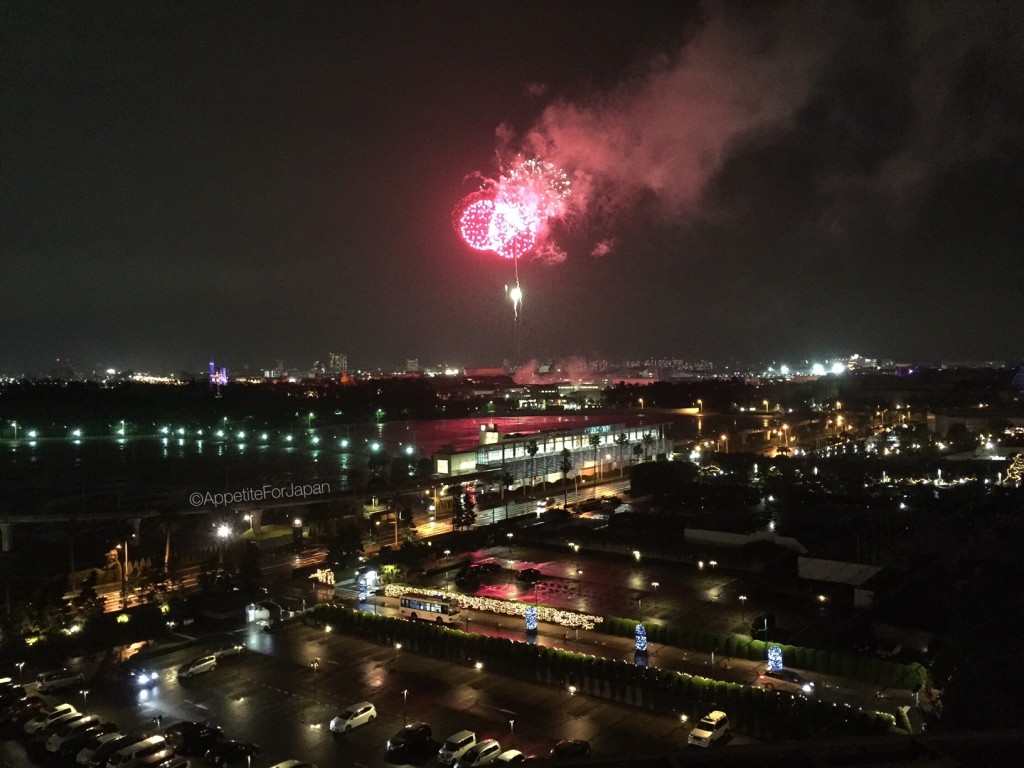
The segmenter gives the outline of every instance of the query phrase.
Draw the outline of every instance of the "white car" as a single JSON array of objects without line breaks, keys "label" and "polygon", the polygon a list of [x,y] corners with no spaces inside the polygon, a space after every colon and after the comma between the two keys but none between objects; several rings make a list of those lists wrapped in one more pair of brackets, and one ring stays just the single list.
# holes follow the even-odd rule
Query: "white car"
[{"label": "white car", "polygon": [[45,747],[48,752],[58,752],[62,744],[69,738],[77,733],[82,729],[99,722],[99,718],[94,715],[89,715],[75,720],[69,721],[57,728],[46,741]]},{"label": "white car", "polygon": [[363,701],[352,705],[339,715],[331,720],[330,725],[331,732],[336,733],[348,732],[354,728],[374,721],[377,716],[375,706],[369,702]]},{"label": "white car", "polygon": [[247,650],[247,646],[243,643],[235,641],[226,641],[214,649],[212,654],[219,658],[241,654]]},{"label": "white car", "polygon": [[709,747],[728,733],[729,725],[727,713],[717,710],[709,713],[696,724],[688,737],[688,744],[703,747]]},{"label": "white car", "polygon": [[49,726],[75,715],[79,714],[76,708],[67,702],[42,711],[35,717],[29,720],[24,724],[23,729],[26,734],[32,735]]},{"label": "white car", "polygon": [[38,684],[39,693],[44,693],[61,688],[77,684],[81,684],[85,677],[79,672],[73,672],[65,668],[58,670],[54,670],[38,674],[36,679]]},{"label": "white car", "polygon": [[526,755],[518,749],[509,749],[500,753],[495,760],[495,764],[500,765],[525,763]]},{"label": "white car", "polygon": [[105,743],[122,738],[126,735],[118,731],[114,731],[109,733],[99,734],[86,746],[76,754],[75,761],[77,765],[84,766],[90,763],[96,750]]},{"label": "white car", "polygon": [[487,739],[477,743],[477,744],[468,750],[461,756],[457,758],[454,764],[455,768],[480,768],[483,766],[488,766],[495,762],[500,753],[502,752],[500,744],[495,739]]},{"label": "white car", "polygon": [[217,657],[214,655],[206,655],[192,660],[179,668],[177,674],[178,678],[188,678],[198,674],[209,672],[215,669],[217,665]]}]

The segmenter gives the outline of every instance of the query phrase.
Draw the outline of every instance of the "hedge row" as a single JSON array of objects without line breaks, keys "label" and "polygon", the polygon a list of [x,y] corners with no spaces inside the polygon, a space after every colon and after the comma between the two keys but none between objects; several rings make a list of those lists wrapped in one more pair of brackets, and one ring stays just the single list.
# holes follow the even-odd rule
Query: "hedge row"
[{"label": "hedge row", "polygon": [[802,738],[827,732],[862,735],[885,733],[894,725],[894,717],[885,713],[863,711],[757,689],[748,686],[577,653],[526,642],[469,633],[443,626],[356,611],[346,607],[321,605],[313,609],[305,620],[382,644],[402,643],[403,649],[459,663],[481,662],[487,669],[546,684],[575,687],[578,693],[606,698],[641,707],[700,716],[713,708],[726,709],[738,729],[767,740]]},{"label": "hedge row", "polygon": [[[784,663],[795,668],[858,680],[886,687],[912,690],[926,683],[927,671],[921,664],[899,664],[872,657],[787,645],[781,645]],[[732,658],[755,660],[766,660],[767,644],[746,635],[712,633],[693,628],[653,622],[645,625],[648,641],[706,653],[714,652]],[[600,626],[602,633],[633,638],[637,621],[630,619],[606,617]]]}]

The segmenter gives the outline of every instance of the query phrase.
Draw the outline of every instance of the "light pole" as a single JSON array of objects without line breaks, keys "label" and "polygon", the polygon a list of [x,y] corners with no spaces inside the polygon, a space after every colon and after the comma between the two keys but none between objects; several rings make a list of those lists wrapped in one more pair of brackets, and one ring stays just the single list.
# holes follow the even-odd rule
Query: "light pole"
[{"label": "light pole", "polygon": [[[446,591],[449,585],[450,572],[448,566],[450,564],[446,562],[445,567],[445,577]],[[445,549],[443,553],[446,559],[446,560],[450,557],[451,551],[450,549]]]},{"label": "light pole", "polygon": [[221,523],[216,529],[216,533],[219,543],[219,563],[222,567],[224,563],[224,551],[227,538],[231,535],[231,528],[226,524]]},{"label": "light pole", "polygon": [[657,609],[657,590],[660,585],[659,581],[653,581],[652,586],[654,590],[654,600],[655,606]]},{"label": "light pole", "polygon": [[741,594],[738,598],[741,604],[741,621],[745,623],[745,603],[747,599],[746,595]]},{"label": "light pole", "polygon": [[576,568],[577,582],[577,590],[578,594],[581,594],[581,576],[583,572],[580,568]]},{"label": "light pole", "polygon": [[513,534],[514,533],[510,532],[506,534],[507,536],[508,541],[509,545],[509,556],[511,559],[512,555],[512,546]]},{"label": "light pole", "polygon": [[81,689],[80,692],[83,697],[83,708],[87,708],[87,698],[89,693],[89,689]]},{"label": "light pole", "polygon": [[408,724],[407,715],[407,701],[408,689],[403,689],[402,693],[403,697],[403,725]]},{"label": "light pole", "polygon": [[509,722],[510,728],[510,744],[514,749],[514,724],[515,720],[510,718]]},{"label": "light pole", "polygon": [[14,665],[18,668],[19,676],[19,683],[21,683],[23,679],[23,669],[26,662],[22,661],[18,662]]}]

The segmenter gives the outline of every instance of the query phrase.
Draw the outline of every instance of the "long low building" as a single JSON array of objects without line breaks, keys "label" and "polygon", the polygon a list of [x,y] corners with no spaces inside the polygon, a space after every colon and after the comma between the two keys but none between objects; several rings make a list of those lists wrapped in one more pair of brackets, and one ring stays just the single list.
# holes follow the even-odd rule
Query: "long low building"
[{"label": "long low building", "polygon": [[500,483],[503,476],[511,476],[510,488],[562,478],[563,451],[568,449],[571,468],[568,476],[589,477],[618,469],[634,461],[671,456],[673,445],[669,434],[671,423],[645,424],[631,427],[621,423],[581,427],[569,430],[552,430],[529,434],[501,434],[491,425],[481,425],[479,443],[475,448],[467,450],[444,450],[433,454],[434,476],[441,481],[452,480],[463,481],[478,478]]}]

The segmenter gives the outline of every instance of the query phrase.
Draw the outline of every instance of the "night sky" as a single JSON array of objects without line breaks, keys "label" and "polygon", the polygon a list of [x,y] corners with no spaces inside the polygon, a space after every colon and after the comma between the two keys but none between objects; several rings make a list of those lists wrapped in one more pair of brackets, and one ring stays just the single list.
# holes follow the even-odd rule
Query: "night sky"
[{"label": "night sky", "polygon": [[[616,360],[651,356],[792,361],[855,353],[907,360],[1021,358],[1024,342],[1024,5],[1012,2],[790,3],[492,2],[7,2],[0,5],[0,227],[0,374],[45,372],[59,356],[87,371],[97,367],[159,371],[200,370],[211,357],[229,367],[308,366],[332,352],[347,353],[352,368],[439,363],[485,365],[578,355]],[[557,163],[573,178],[573,213],[552,223],[540,255],[518,263],[525,299],[517,322],[504,291],[515,279],[515,263],[466,248],[452,224],[458,202],[520,154]]]}]

